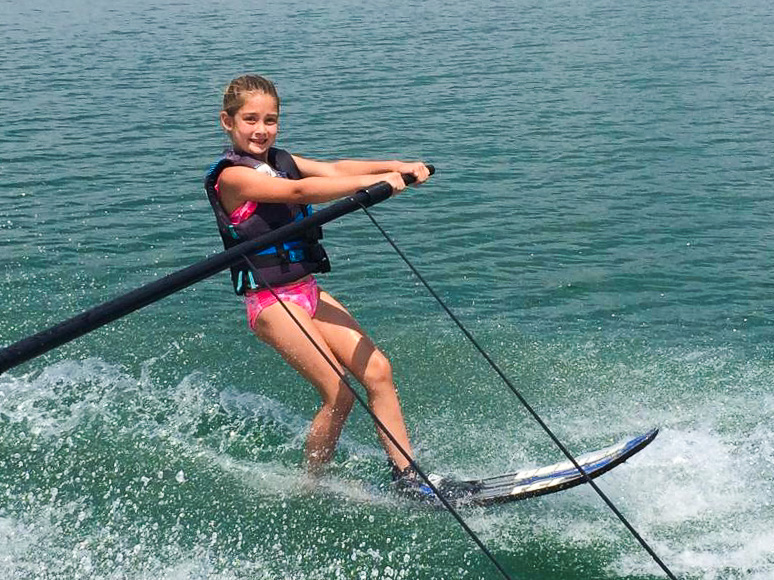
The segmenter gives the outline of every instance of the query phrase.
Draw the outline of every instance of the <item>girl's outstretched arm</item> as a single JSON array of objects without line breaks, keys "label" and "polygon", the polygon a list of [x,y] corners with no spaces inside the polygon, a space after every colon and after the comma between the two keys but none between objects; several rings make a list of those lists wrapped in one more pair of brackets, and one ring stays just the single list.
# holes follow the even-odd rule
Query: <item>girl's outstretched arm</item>
[{"label": "girl's outstretched arm", "polygon": [[312,160],[293,155],[294,160],[302,175],[306,176],[337,177],[395,172],[414,175],[418,183],[424,182],[430,175],[424,163],[420,162],[404,162],[395,160],[381,161],[373,160],[369,161],[361,160],[343,160],[332,162],[327,162]]},{"label": "girl's outstretched arm", "polygon": [[298,204],[319,203],[335,200],[382,181],[388,182],[396,193],[406,188],[400,172],[390,172],[358,175],[322,176],[313,175],[296,180],[273,177],[248,167],[232,166],[223,170],[219,178],[219,188],[224,209],[231,211],[246,201],[254,201],[268,203],[294,203]]}]

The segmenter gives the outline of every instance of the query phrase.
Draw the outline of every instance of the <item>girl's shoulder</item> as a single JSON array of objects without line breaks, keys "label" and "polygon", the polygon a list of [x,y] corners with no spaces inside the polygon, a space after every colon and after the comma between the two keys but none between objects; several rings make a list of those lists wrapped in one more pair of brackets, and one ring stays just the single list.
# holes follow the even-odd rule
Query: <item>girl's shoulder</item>
[{"label": "girl's shoulder", "polygon": [[267,162],[247,154],[243,154],[233,150],[229,150],[224,153],[222,158],[229,166],[241,166],[253,168],[259,172],[272,177],[280,177],[282,172],[275,169],[272,158]]}]

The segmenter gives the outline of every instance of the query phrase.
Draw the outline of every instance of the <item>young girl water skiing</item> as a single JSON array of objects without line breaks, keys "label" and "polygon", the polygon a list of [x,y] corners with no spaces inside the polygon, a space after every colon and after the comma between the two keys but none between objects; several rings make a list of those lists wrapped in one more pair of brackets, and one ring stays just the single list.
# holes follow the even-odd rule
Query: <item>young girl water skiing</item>
[{"label": "young girl water skiing", "polygon": [[[319,241],[322,233],[318,230],[250,257],[230,271],[236,293],[244,296],[249,326],[258,338],[269,345],[318,390],[323,402],[312,421],[305,449],[309,469],[314,471],[330,460],[355,398],[339,376],[347,370],[365,387],[370,408],[410,457],[412,451],[388,360],[341,303],[319,287],[313,273],[330,270],[327,257]],[[419,162],[345,160],[334,162],[321,162],[294,155],[274,147],[279,127],[280,100],[273,84],[262,76],[246,75],[232,80],[224,94],[220,123],[231,139],[231,149],[210,169],[205,184],[226,248],[302,218],[310,212],[309,204],[339,199],[379,182],[388,182],[395,193],[405,189],[402,174],[412,174],[419,185],[430,177],[426,165]],[[379,430],[379,435],[401,487],[410,488],[422,485],[404,454]],[[337,368],[332,368],[308,337],[318,345]],[[294,322],[278,299],[282,301],[298,322]]]}]

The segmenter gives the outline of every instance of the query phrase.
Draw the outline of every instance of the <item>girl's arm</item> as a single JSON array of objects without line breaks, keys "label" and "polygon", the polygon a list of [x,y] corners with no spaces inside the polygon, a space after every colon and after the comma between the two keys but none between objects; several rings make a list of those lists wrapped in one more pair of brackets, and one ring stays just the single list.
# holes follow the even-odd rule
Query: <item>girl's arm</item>
[{"label": "girl's arm", "polygon": [[388,182],[396,193],[406,188],[401,174],[413,174],[417,183],[423,183],[429,176],[429,171],[422,162],[406,163],[398,161],[362,161],[348,160],[330,163],[310,160],[293,156],[303,177],[299,181],[273,177],[245,166],[234,166],[224,169],[219,178],[219,185],[222,203],[227,211],[232,211],[242,203],[249,200],[267,203],[294,203],[301,204],[326,202],[340,198],[382,181]]},{"label": "girl's arm", "polygon": [[429,173],[423,163],[419,162],[408,163],[395,160],[385,161],[342,160],[334,162],[325,162],[307,159],[293,155],[294,160],[302,175],[307,176],[321,176],[334,177],[395,172],[414,175],[418,182],[423,182],[429,177]]},{"label": "girl's arm", "polygon": [[326,202],[346,196],[381,181],[389,182],[395,192],[402,191],[405,187],[401,173],[389,172],[359,175],[329,176],[311,176],[296,180],[273,177],[248,167],[240,166],[232,166],[223,170],[219,177],[219,188],[225,211],[232,211],[242,203],[249,200],[267,203],[290,203],[301,204]]}]

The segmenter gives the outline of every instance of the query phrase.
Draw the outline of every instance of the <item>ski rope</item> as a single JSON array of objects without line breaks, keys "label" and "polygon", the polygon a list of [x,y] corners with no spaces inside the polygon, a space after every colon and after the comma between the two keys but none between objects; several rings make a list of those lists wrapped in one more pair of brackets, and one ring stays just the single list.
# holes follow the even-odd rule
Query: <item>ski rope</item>
[{"label": "ski rope", "polygon": [[608,497],[578,463],[575,458],[544,421],[486,351],[435,291],[389,235],[362,203],[361,208],[391,246],[447,314],[503,381],[554,443],[582,475],[584,479],[593,489],[662,570],[670,580],[677,580],[676,577],[641,535]]}]

